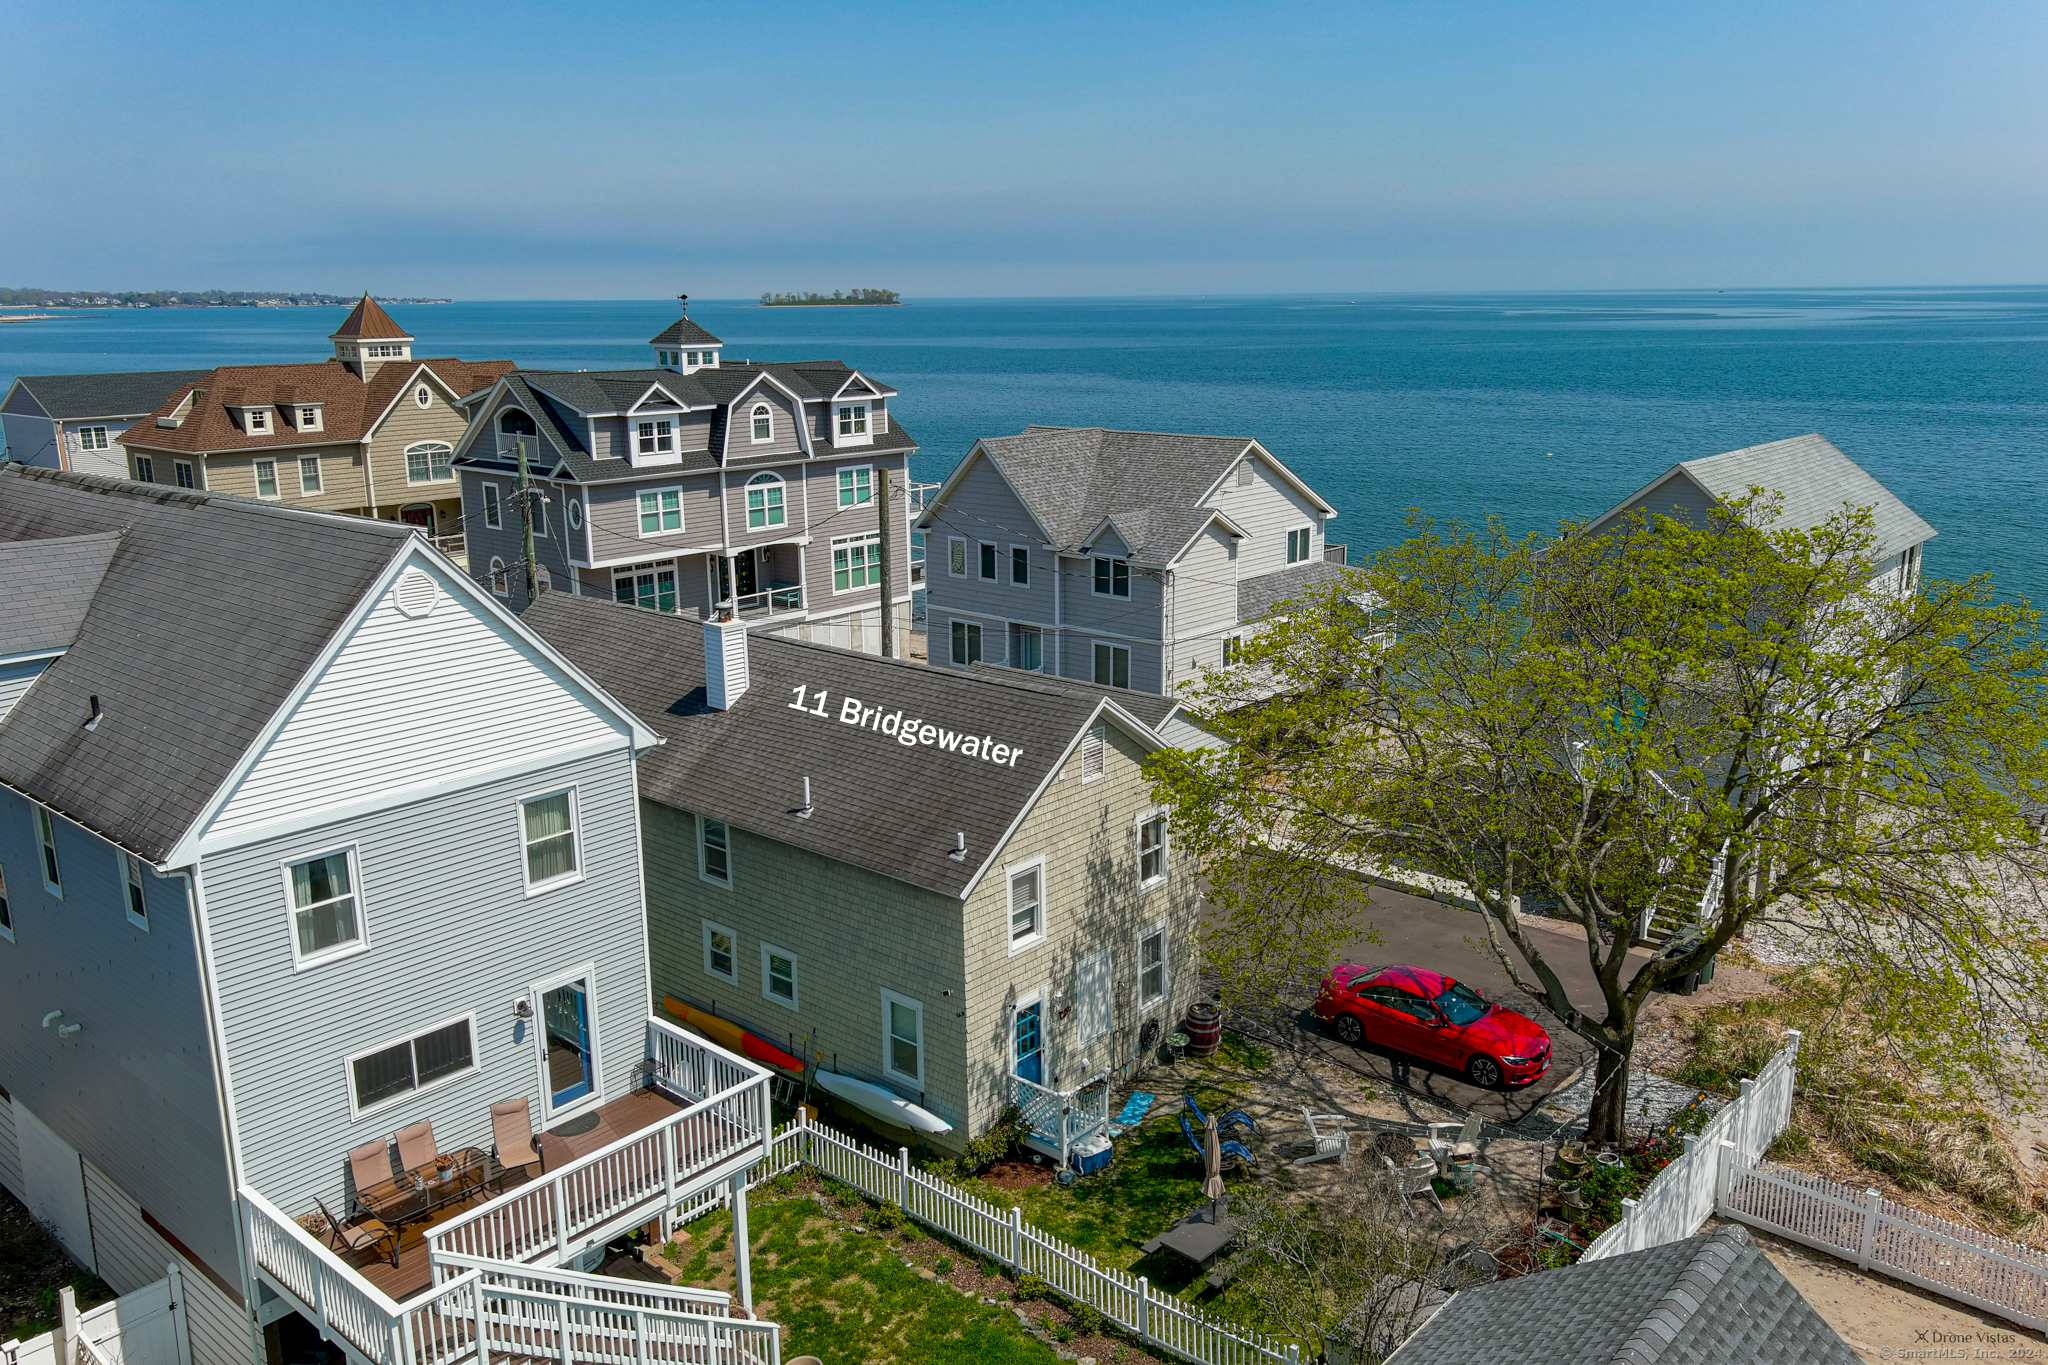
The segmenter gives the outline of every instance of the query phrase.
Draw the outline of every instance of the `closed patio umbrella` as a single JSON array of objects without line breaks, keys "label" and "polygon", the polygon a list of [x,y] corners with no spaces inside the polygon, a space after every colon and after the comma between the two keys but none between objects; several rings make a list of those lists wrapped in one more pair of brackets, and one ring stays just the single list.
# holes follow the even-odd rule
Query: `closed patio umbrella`
[{"label": "closed patio umbrella", "polygon": [[1221,1148],[1216,1116],[1212,1113],[1205,1118],[1203,1151],[1205,1172],[1204,1194],[1216,1204],[1214,1212],[1219,1218],[1222,1213],[1221,1202],[1226,1194],[1221,1172]]}]

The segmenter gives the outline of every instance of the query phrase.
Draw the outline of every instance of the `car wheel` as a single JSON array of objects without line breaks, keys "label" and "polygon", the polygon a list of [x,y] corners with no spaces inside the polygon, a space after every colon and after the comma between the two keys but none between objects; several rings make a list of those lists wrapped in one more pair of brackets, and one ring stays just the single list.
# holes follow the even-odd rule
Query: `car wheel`
[{"label": "car wheel", "polygon": [[1333,1022],[1334,1031],[1339,1039],[1347,1044],[1355,1046],[1362,1045],[1366,1037],[1365,1029],[1361,1021],[1354,1015],[1346,1013],[1337,1015]]},{"label": "car wheel", "polygon": [[1472,1083],[1482,1088],[1493,1089],[1500,1086],[1505,1075],[1500,1064],[1490,1056],[1480,1054],[1471,1058],[1467,1064],[1466,1071]]}]

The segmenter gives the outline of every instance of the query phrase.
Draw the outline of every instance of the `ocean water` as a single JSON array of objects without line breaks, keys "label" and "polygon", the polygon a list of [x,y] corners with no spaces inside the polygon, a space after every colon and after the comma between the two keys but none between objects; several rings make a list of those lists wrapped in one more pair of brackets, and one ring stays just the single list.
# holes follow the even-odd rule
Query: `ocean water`
[{"label": "ocean water", "polygon": [[[1677,461],[1815,430],[1825,434],[1937,527],[1927,569],[1946,578],[1988,571],[2003,591],[2048,603],[2048,564],[2040,550],[2048,442],[2048,288],[917,301],[903,308],[761,309],[739,301],[693,300],[690,314],[726,341],[729,359],[844,359],[901,390],[894,411],[921,444],[915,476],[939,480],[980,436],[1010,434],[1033,422],[1256,436],[1342,510],[1329,532],[1355,559],[1401,536],[1411,507],[1445,520],[1498,515],[1519,532],[1599,513]],[[323,359],[342,309],[86,311],[48,322],[0,325],[0,388],[18,374]],[[512,359],[529,368],[604,368],[647,363],[647,339],[675,317],[673,302],[465,302],[393,309],[425,354]]]}]

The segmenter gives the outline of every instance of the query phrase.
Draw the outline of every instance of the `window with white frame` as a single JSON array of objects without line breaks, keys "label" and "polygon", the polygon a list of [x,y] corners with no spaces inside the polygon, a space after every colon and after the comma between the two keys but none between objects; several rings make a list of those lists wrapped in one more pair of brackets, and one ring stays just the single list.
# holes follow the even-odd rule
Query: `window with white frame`
[{"label": "window with white frame", "polygon": [[299,458],[298,467],[302,494],[316,494],[321,492],[323,488],[320,460],[316,455]]},{"label": "window with white frame", "polygon": [[838,507],[848,507],[867,504],[871,501],[873,471],[871,466],[843,468],[838,471]]},{"label": "window with white frame", "polygon": [[1162,1001],[1167,993],[1166,946],[1166,925],[1161,923],[1140,936],[1138,951],[1138,994],[1140,1006],[1146,1007]]},{"label": "window with white frame", "polygon": [[491,591],[500,596],[506,596],[509,592],[508,570],[505,561],[499,557],[492,557],[489,563],[489,579]]},{"label": "window with white frame", "polygon": [[673,422],[665,419],[637,422],[637,450],[640,455],[671,452],[674,448]]},{"label": "window with white frame", "polygon": [[1008,871],[1008,928],[1010,951],[1015,952],[1041,941],[1045,935],[1045,910],[1043,902],[1044,863],[1041,859]]},{"label": "window with white frame", "polygon": [[133,459],[135,473],[134,477],[139,481],[154,483],[153,461],[150,457],[137,455]]},{"label": "window with white frame", "polygon": [[783,526],[785,522],[785,484],[776,474],[762,473],[751,478],[746,489],[748,525],[749,529],[759,529]]},{"label": "window with white frame", "polygon": [[534,573],[534,580],[536,596],[545,594],[551,590],[551,575],[546,565],[536,565]]},{"label": "window with white frame", "polygon": [[1010,551],[1010,580],[1013,585],[1028,585],[1030,580],[1030,552],[1027,546],[1011,546]]},{"label": "window with white frame", "polygon": [[520,802],[526,878],[529,889],[535,889],[576,876],[579,866],[575,820],[575,792],[571,789],[525,800]]},{"label": "window with white frame", "polygon": [[1123,688],[1130,688],[1130,664],[1131,652],[1128,647],[1097,642],[1093,647],[1094,659],[1094,681],[1099,685]]},{"label": "window with white frame", "polygon": [[786,950],[763,941],[761,948],[762,993],[765,997],[794,1009],[798,1007],[797,956]]},{"label": "window with white frame", "polygon": [[1119,558],[1096,557],[1094,561],[1093,590],[1095,594],[1128,598],[1130,594],[1129,564],[1127,560]]},{"label": "window with white frame", "polygon": [[1165,883],[1168,868],[1167,815],[1163,812],[1152,812],[1141,818],[1137,827],[1138,865],[1140,889],[1148,889]]},{"label": "window with white frame", "polygon": [[658,561],[613,571],[615,601],[664,614],[673,614],[677,608],[677,576],[673,561]]},{"label": "window with white frame", "polygon": [[1236,470],[1236,484],[1240,487],[1250,486],[1254,480],[1255,475],[1254,462],[1248,458],[1239,463]]},{"label": "window with white frame", "polygon": [[764,443],[773,440],[772,408],[767,404],[763,403],[754,406],[751,413],[751,443]]},{"label": "window with white frame", "polygon": [[297,426],[302,432],[317,432],[323,429],[322,407],[302,405],[297,410]]},{"label": "window with white frame", "polygon": [[1288,532],[1287,551],[1287,562],[1290,564],[1308,561],[1310,554],[1312,533],[1310,529],[1305,528]]},{"label": "window with white frame", "polygon": [[963,538],[949,538],[948,547],[949,551],[948,568],[952,576],[965,576],[967,572],[967,555],[966,542]]},{"label": "window with white frame", "polygon": [[732,883],[732,872],[729,825],[722,821],[704,817],[699,820],[700,875],[703,879],[728,888]]},{"label": "window with white frame", "polygon": [[866,404],[839,405],[838,412],[838,433],[841,438],[868,434],[868,409]]},{"label": "window with white frame", "polygon": [[1084,738],[1080,748],[1081,777],[1084,782],[1097,780],[1106,774],[1106,723],[1095,723]]},{"label": "window with white frame", "polygon": [[79,447],[82,451],[105,450],[109,448],[107,428],[103,426],[90,426],[78,429]]},{"label": "window with white frame", "polygon": [[253,463],[257,496],[264,498],[275,498],[279,496],[276,464],[275,460],[258,460]]},{"label": "window with white frame", "polygon": [[885,1045],[884,1070],[891,1077],[922,1086],[922,1002],[884,988],[881,992]]},{"label": "window with white frame", "polygon": [[1236,634],[1222,637],[1221,662],[1226,667],[1232,666],[1238,662],[1242,646],[1242,638]]},{"label": "window with white frame", "polygon": [[484,524],[489,529],[503,529],[501,495],[498,485],[490,483],[484,483],[480,485]]},{"label": "window with white frame", "polygon": [[174,468],[175,481],[178,487],[192,489],[196,487],[196,482],[194,464],[188,461],[174,461]]},{"label": "window with white frame", "polygon": [[418,406],[423,409],[431,407],[432,397],[430,389],[424,385],[417,388],[415,394],[415,400]]},{"label": "window with white frame", "polygon": [[363,943],[356,885],[354,849],[345,849],[286,865],[286,878],[292,911],[295,953],[301,963],[357,947]]},{"label": "window with white frame", "polygon": [[128,919],[139,927],[145,929],[149,928],[144,868],[140,859],[121,850],[118,855],[121,860],[124,878],[125,906]]},{"label": "window with white frame", "polygon": [[452,480],[454,476],[452,468],[452,447],[444,443],[426,442],[407,447],[405,453],[408,482],[422,482]]},{"label": "window with white frame", "polygon": [[1014,623],[1009,627],[1009,661],[1012,666],[1027,671],[1040,671],[1043,666],[1042,631],[1039,626]]},{"label": "window with white frame", "polygon": [[637,494],[639,532],[643,537],[683,530],[683,516],[680,488],[643,490]]},{"label": "window with white frame", "polygon": [[736,955],[737,933],[729,927],[706,919],[702,921],[704,969],[708,975],[736,984]]},{"label": "window with white frame", "polygon": [[63,894],[62,878],[52,815],[48,809],[36,804],[32,808],[36,834],[39,844],[45,888],[50,895],[61,898]]},{"label": "window with white frame", "polygon": [[476,1070],[473,1015],[465,1015],[392,1043],[347,1058],[353,1108],[359,1115],[403,1097]]},{"label": "window with white frame", "polygon": [[952,659],[955,664],[963,666],[981,661],[983,657],[982,626],[977,623],[956,620],[951,623],[951,645]]},{"label": "window with white frame", "polygon": [[15,942],[15,935],[11,912],[11,903],[8,898],[4,866],[0,866],[0,936]]},{"label": "window with white frame", "polygon": [[269,415],[267,409],[259,408],[245,409],[245,419],[246,429],[252,433],[267,433],[269,429]]},{"label": "window with white frame", "polygon": [[986,581],[995,581],[998,577],[998,565],[999,547],[992,543],[982,542],[978,544],[979,557],[979,577]]},{"label": "window with white frame", "polygon": [[881,548],[878,535],[833,538],[831,544],[833,568],[833,586],[835,592],[845,592],[871,585],[879,585],[881,581]]}]

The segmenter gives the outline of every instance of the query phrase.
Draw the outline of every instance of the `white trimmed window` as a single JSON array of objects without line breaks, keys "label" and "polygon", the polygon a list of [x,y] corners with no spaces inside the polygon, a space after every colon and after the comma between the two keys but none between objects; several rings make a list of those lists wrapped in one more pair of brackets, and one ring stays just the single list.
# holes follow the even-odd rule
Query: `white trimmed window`
[{"label": "white trimmed window", "polygon": [[322,407],[302,405],[297,410],[297,425],[300,430],[306,432],[317,432],[323,429]]},{"label": "white trimmed window", "polygon": [[1009,661],[1011,666],[1028,671],[1041,671],[1043,667],[1042,631],[1038,626],[1018,623],[1013,623],[1009,629]]},{"label": "white trimmed window", "polygon": [[422,410],[431,406],[432,396],[430,389],[425,386],[420,386],[415,393],[415,401]]},{"label": "white trimmed window", "polygon": [[1080,748],[1081,776],[1084,782],[1097,780],[1106,774],[1106,723],[1097,723],[1091,727]]},{"label": "white trimmed window", "polygon": [[793,953],[763,941],[761,948],[762,992],[764,997],[795,1009],[799,1007],[797,961]]},{"label": "white trimmed window", "polygon": [[994,543],[982,542],[978,544],[979,577],[986,581],[996,581],[998,577],[998,567],[999,547]]},{"label": "white trimmed window", "polygon": [[838,507],[848,507],[867,504],[871,501],[873,466],[852,467],[838,470]]},{"label": "white trimmed window", "polygon": [[967,542],[962,538],[949,538],[948,546],[949,552],[948,567],[950,575],[964,577],[967,572]]},{"label": "white trimmed window", "polygon": [[503,529],[501,494],[497,485],[490,483],[484,483],[480,485],[485,527],[492,529]]},{"label": "white trimmed window", "polygon": [[868,434],[868,406],[863,403],[838,406],[838,433],[841,437],[864,436]]},{"label": "white trimmed window", "polygon": [[751,443],[764,443],[773,440],[772,409],[767,403],[756,404],[751,413]]},{"label": "white trimmed window", "polygon": [[1287,563],[1292,564],[1309,560],[1313,531],[1307,528],[1288,532],[1287,553]]},{"label": "white trimmed window", "polygon": [[922,1002],[886,989],[881,989],[884,1043],[884,1071],[888,1076],[922,1087]]},{"label": "white trimmed window", "polygon": [[1168,986],[1166,956],[1167,926],[1162,922],[1140,936],[1138,948],[1138,998],[1141,1007],[1147,1007],[1162,1001],[1166,996]]},{"label": "white trimmed window", "polygon": [[551,575],[545,565],[537,565],[535,569],[535,590],[536,596],[545,594],[551,590]]},{"label": "white trimmed window", "polygon": [[107,428],[103,426],[81,427],[78,432],[79,447],[82,451],[105,450],[109,448]]},{"label": "white trimmed window", "polygon": [[144,867],[140,859],[121,850],[118,855],[122,862],[124,880],[125,906],[128,919],[137,926],[146,930],[149,926],[145,884]]},{"label": "white trimmed window", "polygon": [[493,557],[489,562],[489,581],[492,592],[500,596],[506,596],[509,592],[508,570],[505,561],[498,557]]},{"label": "white trimmed window", "polygon": [[452,480],[454,476],[452,468],[452,447],[445,443],[425,442],[406,447],[405,453],[408,482],[422,482]]},{"label": "white trimmed window", "polygon": [[1098,557],[1094,559],[1093,590],[1095,594],[1128,598],[1130,594],[1129,563],[1126,559]]},{"label": "white trimmed window", "polygon": [[353,1114],[361,1115],[391,1103],[403,1097],[476,1071],[473,1015],[465,1015],[401,1040],[347,1057]]},{"label": "white trimmed window", "polygon": [[1140,818],[1137,828],[1138,867],[1140,890],[1149,889],[1165,883],[1168,872],[1167,815],[1163,812],[1154,811]]},{"label": "white trimmed window", "polygon": [[266,433],[270,430],[268,410],[263,408],[245,409],[245,419],[246,429],[252,433]]},{"label": "white trimmed window", "polygon": [[1123,646],[1096,642],[1093,647],[1094,661],[1094,680],[1097,685],[1125,688],[1130,688],[1130,648]]},{"label": "white trimmed window", "polygon": [[1030,863],[1008,869],[1006,873],[1008,886],[1008,929],[1009,951],[1015,953],[1043,941],[1045,934],[1045,909],[1043,901],[1044,859],[1037,859]]},{"label": "white trimmed window", "polygon": [[254,476],[257,495],[262,498],[275,498],[279,496],[276,462],[272,460],[256,460],[254,464]]},{"label": "white trimmed window", "polygon": [[640,491],[637,496],[639,533],[643,536],[651,536],[683,530],[683,516],[680,487]]},{"label": "white trimmed window", "polygon": [[982,636],[982,626],[977,623],[955,620],[951,624],[952,658],[954,663],[962,666],[981,661],[983,657]]},{"label": "white trimmed window", "polygon": [[135,473],[134,477],[139,481],[154,483],[153,461],[150,457],[137,455],[133,459]]},{"label": "white trimmed window", "polygon": [[194,465],[191,461],[174,461],[174,469],[175,481],[178,487],[192,489],[196,487],[196,482]]},{"label": "white trimmed window", "polygon": [[1242,637],[1235,635],[1230,635],[1222,638],[1221,661],[1223,666],[1229,667],[1237,663],[1242,646]]},{"label": "white trimmed window", "polygon": [[642,455],[671,452],[674,448],[673,422],[667,419],[637,422],[637,451]]},{"label": "white trimmed window", "polygon": [[286,865],[284,872],[293,923],[294,958],[302,965],[364,946],[358,899],[354,848],[349,848]]},{"label": "white trimmed window", "polygon": [[785,522],[785,484],[776,474],[762,473],[750,479],[746,490],[748,524],[749,530],[783,526]]},{"label": "white trimmed window", "polygon": [[571,498],[567,506],[567,516],[570,529],[579,531],[583,525],[583,509],[581,500]]},{"label": "white trimmed window", "polygon": [[677,607],[677,575],[672,561],[656,561],[614,571],[614,595],[617,602],[665,614],[673,614]]},{"label": "white trimmed window", "polygon": [[40,805],[32,806],[35,829],[40,851],[45,889],[51,896],[59,898],[63,896],[62,877],[55,836],[54,821],[48,809]]},{"label": "white trimmed window", "polygon": [[322,492],[323,486],[319,457],[315,456],[309,456],[298,459],[299,475],[302,494],[316,494]]},{"label": "white trimmed window", "polygon": [[701,816],[699,823],[700,876],[705,880],[728,888],[732,886],[732,871],[729,827],[725,822]]},{"label": "white trimmed window", "polygon": [[878,535],[833,538],[831,543],[833,562],[833,585],[835,593],[850,591],[881,583],[881,549]]},{"label": "white trimmed window", "polygon": [[1010,549],[1010,580],[1012,584],[1028,586],[1030,579],[1030,552],[1028,547],[1012,545]]},{"label": "white trimmed window", "polygon": [[7,892],[4,866],[0,866],[0,936],[11,942],[16,940],[11,913],[11,905]]},{"label": "white trimmed window", "polygon": [[520,802],[526,883],[529,891],[579,877],[575,791],[571,789],[525,800]]},{"label": "white trimmed window", "polygon": [[702,921],[704,969],[708,975],[736,984],[737,933],[729,927],[706,919]]}]

